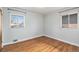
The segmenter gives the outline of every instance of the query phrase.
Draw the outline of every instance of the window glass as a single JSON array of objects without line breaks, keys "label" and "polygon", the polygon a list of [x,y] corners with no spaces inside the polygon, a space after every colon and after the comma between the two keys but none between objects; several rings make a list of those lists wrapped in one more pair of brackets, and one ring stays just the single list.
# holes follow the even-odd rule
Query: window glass
[{"label": "window glass", "polygon": [[68,15],[64,15],[66,16],[62,16],[62,28],[68,28]]},{"label": "window glass", "polygon": [[77,24],[77,14],[71,14],[70,17],[70,24]]}]

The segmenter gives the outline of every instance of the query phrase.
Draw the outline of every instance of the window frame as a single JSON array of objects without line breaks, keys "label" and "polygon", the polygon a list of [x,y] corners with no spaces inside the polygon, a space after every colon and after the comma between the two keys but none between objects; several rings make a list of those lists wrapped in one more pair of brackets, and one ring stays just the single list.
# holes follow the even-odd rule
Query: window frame
[{"label": "window frame", "polygon": [[[64,14],[64,15],[61,15],[61,19],[63,20],[62,17],[66,15],[68,16],[68,26],[69,26],[70,23],[70,15],[77,14],[77,28],[74,28],[75,29],[79,28],[78,24],[79,25],[79,17],[78,17],[79,16],[79,13]],[[62,28],[70,28],[70,27],[63,27],[63,23],[62,23]],[[73,27],[72,28],[73,28]]]},{"label": "window frame", "polygon": [[23,21],[24,25],[24,26],[20,28],[25,28],[25,19],[25,15],[18,14],[9,12],[10,18],[10,28],[13,29],[21,29],[19,28],[12,28],[11,25],[11,17],[12,15],[16,15],[23,16],[24,18],[24,23]]}]

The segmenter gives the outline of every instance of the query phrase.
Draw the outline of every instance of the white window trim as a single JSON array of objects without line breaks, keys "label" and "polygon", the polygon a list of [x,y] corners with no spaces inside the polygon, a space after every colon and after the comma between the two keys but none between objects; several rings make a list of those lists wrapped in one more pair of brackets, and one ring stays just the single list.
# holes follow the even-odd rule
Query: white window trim
[{"label": "white window trim", "polygon": [[[11,28],[11,15],[19,15],[21,14],[15,14],[14,12],[14,14],[10,12],[8,12],[10,17],[10,28],[13,29],[21,29],[19,28]],[[22,28],[25,28],[25,15],[21,15],[22,16],[24,17],[24,27]]]},{"label": "white window trim", "polygon": [[[70,24],[70,15],[73,14],[77,14],[77,23],[78,27],[74,29],[79,29],[79,12],[73,12],[75,13],[63,14],[62,13],[61,18],[62,20],[62,16],[68,15],[68,24]],[[63,29],[73,29],[71,28],[64,28],[61,26]],[[62,23],[62,25],[63,25],[63,24]]]}]

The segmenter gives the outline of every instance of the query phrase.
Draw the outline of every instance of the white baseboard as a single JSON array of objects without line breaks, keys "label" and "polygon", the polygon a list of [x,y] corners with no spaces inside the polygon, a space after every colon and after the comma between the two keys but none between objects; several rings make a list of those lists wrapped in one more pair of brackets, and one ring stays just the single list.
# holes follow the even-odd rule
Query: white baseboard
[{"label": "white baseboard", "polygon": [[25,38],[21,40],[16,41],[18,42],[13,42],[3,43],[2,46],[3,47],[6,45],[12,44],[24,41],[28,40],[39,37],[44,36],[42,35],[38,35],[40,36],[28,37],[30,38]]},{"label": "white baseboard", "polygon": [[[40,36],[28,37],[30,38],[25,38],[16,42],[14,42],[4,43],[3,42],[2,47],[6,45],[12,44],[24,41],[34,38],[41,37],[42,36],[44,35],[39,35]],[[79,44],[76,44],[68,41],[62,40],[58,38],[53,37],[46,35],[43,36],[47,36],[47,37],[51,38],[64,42],[74,45],[79,47]]]},{"label": "white baseboard", "polygon": [[74,45],[79,47],[79,44],[74,43],[67,41],[65,41],[65,40],[54,37],[53,37],[46,35],[44,36],[55,39],[60,41],[65,42],[69,44]]}]

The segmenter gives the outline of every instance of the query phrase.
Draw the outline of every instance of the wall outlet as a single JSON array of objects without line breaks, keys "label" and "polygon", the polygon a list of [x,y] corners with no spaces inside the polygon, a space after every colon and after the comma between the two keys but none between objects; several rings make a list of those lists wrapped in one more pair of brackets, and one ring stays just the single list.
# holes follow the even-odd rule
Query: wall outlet
[{"label": "wall outlet", "polygon": [[15,39],[15,40],[12,41],[14,42],[19,41],[17,40],[19,39]]}]

